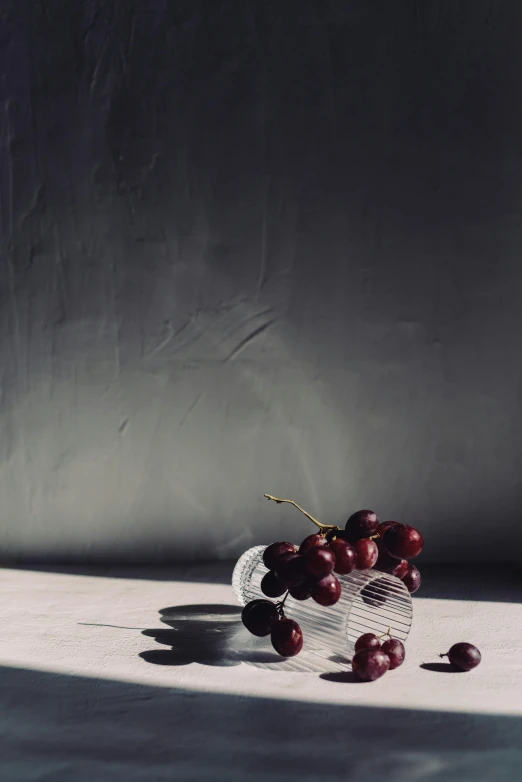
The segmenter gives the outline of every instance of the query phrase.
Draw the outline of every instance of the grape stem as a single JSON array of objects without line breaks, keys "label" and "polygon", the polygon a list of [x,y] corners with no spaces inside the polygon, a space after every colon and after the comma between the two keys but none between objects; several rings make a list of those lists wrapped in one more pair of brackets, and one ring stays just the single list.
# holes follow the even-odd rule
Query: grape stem
[{"label": "grape stem", "polygon": [[439,657],[442,658],[446,657],[449,655],[446,653],[444,654],[439,654]]},{"label": "grape stem", "polygon": [[339,529],[335,525],[331,525],[323,524],[317,520],[308,513],[296,503],[292,500],[277,498],[273,496],[268,494],[264,494],[264,497],[277,503],[278,504],[286,503],[294,506],[319,528],[323,531]]},{"label": "grape stem", "polygon": [[378,636],[379,639],[383,638],[386,636],[387,636],[391,639],[392,639],[391,630],[390,626],[385,633],[384,633],[380,636]]},{"label": "grape stem", "polygon": [[289,591],[287,591],[285,596],[282,601],[278,602],[277,605],[277,609],[281,617],[285,616],[284,615],[284,605],[289,595]]}]

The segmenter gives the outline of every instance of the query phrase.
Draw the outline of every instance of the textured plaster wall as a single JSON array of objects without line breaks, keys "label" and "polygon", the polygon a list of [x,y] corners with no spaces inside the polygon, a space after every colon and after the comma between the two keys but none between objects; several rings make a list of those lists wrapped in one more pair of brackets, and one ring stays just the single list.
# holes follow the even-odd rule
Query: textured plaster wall
[{"label": "textured plaster wall", "polygon": [[[326,521],[340,521],[360,506],[422,526],[430,559],[517,557],[522,541],[520,476],[522,451],[522,156],[522,3],[512,2],[379,0],[152,1],[4,0],[0,7],[0,541],[4,552],[20,555],[171,557],[231,557],[256,542],[303,537],[309,525],[294,512],[261,499],[265,491],[292,497]],[[492,548],[491,537],[501,527],[508,545]]]}]

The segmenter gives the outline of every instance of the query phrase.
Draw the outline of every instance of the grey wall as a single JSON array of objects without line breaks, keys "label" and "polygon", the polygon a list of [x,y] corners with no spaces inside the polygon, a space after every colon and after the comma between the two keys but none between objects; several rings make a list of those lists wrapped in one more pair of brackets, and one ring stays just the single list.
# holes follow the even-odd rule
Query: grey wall
[{"label": "grey wall", "polygon": [[[232,557],[254,543],[305,536],[310,525],[293,510],[267,503],[264,491],[291,496],[326,521],[342,521],[359,506],[421,526],[430,559],[516,558],[522,542],[521,501],[522,163],[522,3],[511,1],[302,0],[156,1],[4,0],[0,13],[1,200],[0,381],[0,530],[3,552],[18,555],[174,557]],[[500,529],[506,543],[492,548],[491,539]]]}]

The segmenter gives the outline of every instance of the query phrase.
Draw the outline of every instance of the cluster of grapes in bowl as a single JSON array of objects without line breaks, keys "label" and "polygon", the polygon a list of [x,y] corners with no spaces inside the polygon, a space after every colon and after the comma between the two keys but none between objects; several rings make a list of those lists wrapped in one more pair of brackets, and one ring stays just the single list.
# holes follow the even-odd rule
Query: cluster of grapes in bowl
[{"label": "cluster of grapes in bowl", "polygon": [[403,582],[410,593],[416,592],[421,584],[421,575],[417,567],[408,561],[418,555],[422,550],[424,543],[421,533],[414,527],[394,521],[387,521],[380,523],[376,515],[371,511],[360,511],[353,516],[360,518],[360,525],[371,531],[369,536],[378,535],[376,544],[377,556],[375,563],[375,568],[395,576]]},{"label": "cluster of grapes in bowl", "polygon": [[[350,516],[343,531],[337,526],[320,523],[293,501],[265,495],[268,499],[293,505],[321,530],[305,538],[299,547],[289,542],[276,542],[267,547],[263,554],[263,562],[267,570],[261,582],[261,590],[268,598],[277,598],[285,594],[284,598],[276,603],[262,598],[250,601],[243,609],[242,622],[252,634],[260,637],[270,635],[273,647],[281,656],[290,657],[297,655],[303,647],[303,634],[298,623],[284,615],[284,606],[288,595],[299,601],[311,598],[324,607],[334,606],[341,596],[341,585],[335,574],[348,575],[355,569],[366,570],[374,567],[401,579],[411,594],[419,588],[421,581],[419,570],[407,561],[418,555],[423,547],[423,538],[416,528],[393,521],[380,522],[374,511],[362,510]],[[392,638],[390,628],[382,637],[368,632],[359,637],[355,644],[352,669],[362,681],[373,681],[402,664],[405,658],[405,649],[401,640]],[[481,653],[473,644],[462,642],[453,645],[447,654],[441,654],[440,658],[447,657],[453,669],[469,672],[481,662]],[[363,590],[363,600],[370,603]]]},{"label": "cluster of grapes in bowl", "polygon": [[294,656],[301,651],[303,644],[303,637],[301,629],[297,622],[286,617],[284,613],[284,603],[289,594],[296,600],[303,601],[312,597],[316,602],[325,607],[332,606],[339,600],[341,593],[341,584],[333,572],[335,567],[337,573],[342,574],[351,572],[355,566],[355,555],[349,545],[341,541],[348,553],[347,558],[343,558],[343,551],[337,557],[325,534],[310,534],[298,548],[290,542],[276,542],[267,547],[263,554],[263,563],[268,570],[261,582],[261,590],[267,597],[276,598],[286,593],[284,600],[275,604],[268,600],[261,599],[252,601],[245,606],[242,615],[242,622],[250,632],[258,636],[271,635],[272,645],[279,654],[287,657]]},{"label": "cluster of grapes in bowl", "polygon": [[[298,548],[290,542],[274,542],[266,548],[263,555],[263,562],[267,570],[261,582],[261,589],[266,598],[278,598],[286,593],[284,599],[277,603],[262,599],[252,601],[246,605],[242,615],[243,622],[249,631],[258,636],[270,635],[274,647],[282,656],[294,656],[301,651],[303,643],[302,631],[298,624],[284,615],[284,604],[289,594],[298,602],[311,598],[324,607],[334,606],[341,596],[341,584],[335,574],[348,576],[354,569],[367,570],[374,567],[401,578],[411,593],[420,587],[420,575],[418,569],[408,563],[408,559],[419,554],[423,546],[422,535],[412,527],[392,521],[380,523],[374,511],[362,510],[350,516],[343,531],[336,526],[321,524],[296,506],[320,528],[320,532],[307,536]],[[270,499],[295,505],[292,501],[282,500],[265,495]]]},{"label": "cluster of grapes in bowl", "polygon": [[423,539],[419,531],[412,527],[393,521],[379,522],[377,515],[371,510],[361,510],[349,517],[344,530],[326,526],[320,533],[309,535],[297,549],[292,543],[284,542],[273,543],[265,550],[263,561],[268,570],[261,583],[261,589],[267,597],[278,598],[288,590],[294,599],[305,600],[311,597],[322,606],[334,605],[340,597],[341,589],[340,584],[334,573],[346,575],[356,569],[365,570],[375,567],[402,580],[411,594],[419,588],[421,581],[419,569],[407,561],[419,554],[423,547]]}]

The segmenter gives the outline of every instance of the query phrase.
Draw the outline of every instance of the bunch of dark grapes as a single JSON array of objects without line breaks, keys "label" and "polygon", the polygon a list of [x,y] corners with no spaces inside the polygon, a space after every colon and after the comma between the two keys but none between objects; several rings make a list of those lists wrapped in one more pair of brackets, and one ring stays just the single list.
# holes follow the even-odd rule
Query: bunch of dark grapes
[{"label": "bunch of dark grapes", "polygon": [[286,595],[281,602],[273,603],[267,600],[253,601],[246,606],[243,615],[244,625],[255,635],[270,635],[274,647],[282,656],[294,656],[301,650],[303,642],[302,632],[298,624],[284,615],[284,604],[289,594],[296,600],[303,601],[311,598],[324,607],[331,607],[340,599],[341,585],[335,574],[346,575],[357,569],[368,569],[376,563],[378,551],[374,541],[361,539],[352,544],[339,535],[334,537],[333,533],[341,530],[328,527],[326,531],[307,536],[298,548],[290,542],[276,542],[266,548],[263,555],[263,562],[267,570],[261,582],[261,589],[266,598],[278,598]]},{"label": "bunch of dark grapes", "polygon": [[283,603],[275,604],[267,600],[259,599],[249,602],[244,608],[242,614],[242,621],[246,628],[253,634],[260,637],[270,635],[275,650],[284,657],[291,657],[296,655],[301,651],[303,644],[303,636],[298,623],[284,616]]},{"label": "bunch of dark grapes", "polygon": [[268,600],[254,600],[246,605],[242,617],[244,625],[255,635],[271,635],[272,645],[279,654],[286,657],[294,656],[301,651],[303,643],[302,629],[296,622],[285,615],[284,607],[288,594],[300,602],[311,598],[324,607],[332,606],[338,601],[341,593],[341,584],[333,572],[335,567],[337,573],[348,573],[353,569],[354,565],[350,557],[340,556],[338,561],[324,534],[312,534],[305,539],[299,548],[289,542],[276,542],[266,548],[263,555],[263,562],[267,570],[261,582],[261,590],[268,598],[277,598],[286,595],[281,602],[273,603]]},{"label": "bunch of dark grapes", "polygon": [[376,533],[378,537],[377,547],[378,556],[375,564],[375,568],[400,578],[411,593],[417,592],[421,584],[421,576],[417,567],[408,561],[418,555],[422,550],[424,543],[421,533],[414,527],[394,521],[386,521],[377,524]]},{"label": "bunch of dark grapes", "polygon": [[287,592],[295,599],[301,601],[311,598],[324,607],[332,606],[338,601],[341,593],[341,584],[332,571],[339,573],[351,572],[353,566],[341,557],[338,563],[336,555],[323,534],[313,534],[304,539],[299,549],[289,543],[274,543],[267,547],[263,555],[263,562],[268,571],[261,581],[262,592],[269,597],[277,597]]},{"label": "bunch of dark grapes", "polygon": [[[405,657],[405,647],[400,640],[392,638],[389,631],[382,636],[378,636],[372,633],[366,633],[359,637],[355,644],[355,653],[352,659],[352,668],[355,674],[363,681],[373,681],[384,675],[388,670],[392,670],[403,664]],[[388,636],[387,640],[381,643],[381,638]]]},{"label": "bunch of dark grapes", "polygon": [[422,582],[418,568],[407,561],[422,552],[424,542],[421,533],[413,527],[394,521],[379,522],[377,515],[372,510],[359,510],[347,520],[344,531],[334,528],[327,533],[327,537],[332,538],[330,545],[335,552],[347,544],[353,552],[354,566],[361,570],[375,568],[398,577],[406,586],[410,593],[416,592]]},{"label": "bunch of dark grapes", "polygon": [[338,526],[321,524],[294,502],[264,495],[275,502],[292,504],[319,527],[319,532],[306,537],[298,548],[290,542],[276,542],[265,548],[263,562],[267,570],[261,582],[261,590],[267,598],[285,597],[275,604],[268,600],[255,600],[245,606],[243,613],[243,623],[253,634],[262,636],[270,634],[273,646],[282,656],[293,656],[299,653],[303,644],[302,632],[298,624],[285,616],[284,607],[288,595],[301,602],[311,598],[324,607],[334,606],[341,596],[341,585],[336,575],[347,575],[356,569],[365,570],[376,567],[401,578],[412,593],[421,585],[419,571],[406,560],[420,553],[424,541],[415,528],[393,522],[380,523],[376,514],[369,510],[362,510],[350,516],[343,531]]}]

